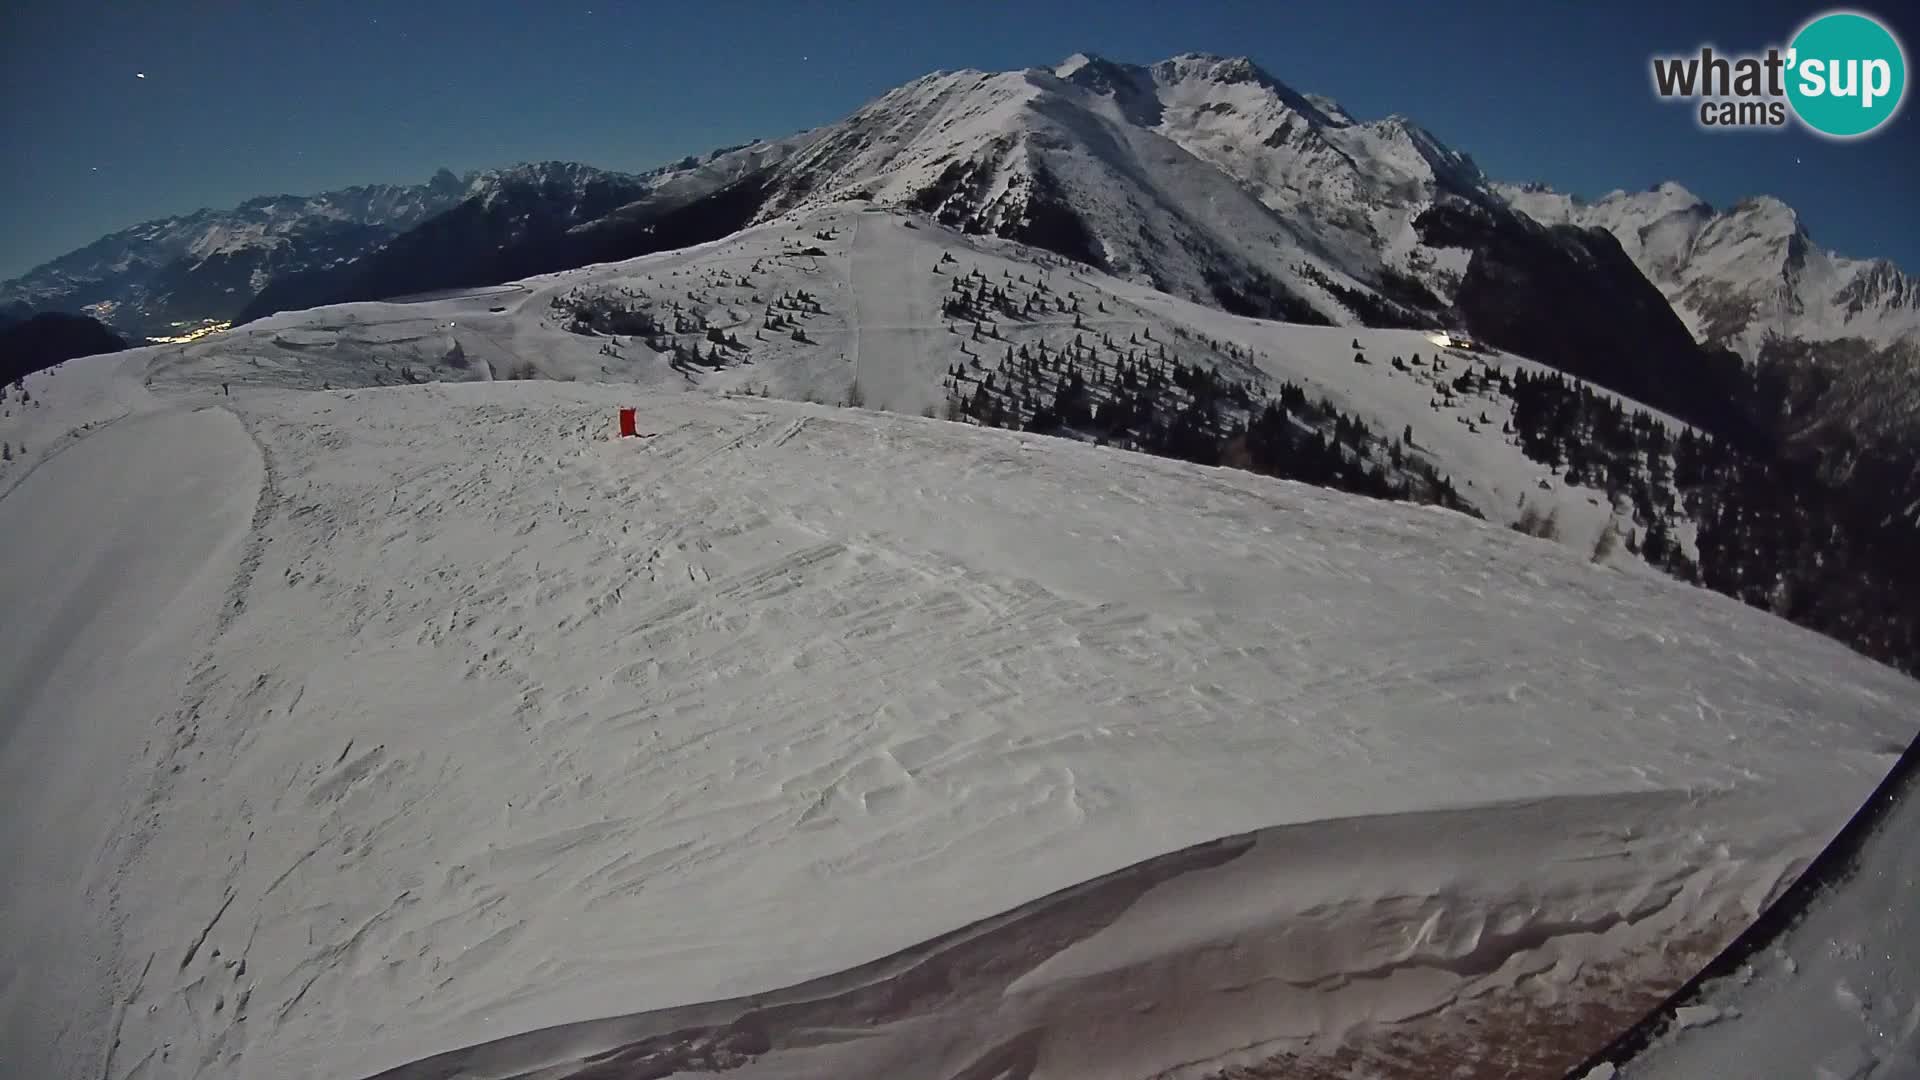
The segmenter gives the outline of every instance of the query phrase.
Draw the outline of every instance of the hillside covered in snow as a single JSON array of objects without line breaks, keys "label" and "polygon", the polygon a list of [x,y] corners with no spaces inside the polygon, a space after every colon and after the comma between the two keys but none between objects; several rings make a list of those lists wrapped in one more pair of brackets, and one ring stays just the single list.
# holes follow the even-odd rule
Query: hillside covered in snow
[{"label": "hillside covered in snow", "polygon": [[[1363,122],[1330,99],[1294,89],[1247,59],[1193,54],[1137,65],[1081,53],[1052,66],[1001,72],[939,71],[885,93],[844,118],[785,138],[725,148],[631,176],[565,163],[525,165],[401,188],[376,186],[307,197],[265,197],[232,210],[143,223],[0,287],[0,305],[88,310],[124,330],[175,337],[185,328],[346,301],[369,301],[483,286],[717,240],[746,227],[852,200],[927,213],[953,227],[1037,246],[1125,280],[1240,315],[1376,329],[1453,327],[1726,435],[1797,445],[1837,485],[1866,461],[1876,491],[1920,457],[1920,402],[1913,399],[1920,293],[1896,266],[1821,250],[1790,206],[1759,196],[1718,212],[1675,183],[1588,203],[1541,186],[1494,183],[1469,158],[1401,114]],[[1768,370],[1760,393],[1723,346]],[[1920,488],[1901,480],[1896,499],[1920,500]]]},{"label": "hillside covered in snow", "polygon": [[[1593,202],[1498,183],[1405,117],[1366,122],[1239,59],[1188,54],[1141,66],[1081,54],[1046,68],[932,73],[819,128],[626,175],[560,162],[248,205],[137,226],[0,289],[6,317],[74,303],[176,340],[57,365],[0,390],[0,779],[11,821],[0,893],[0,1070],[47,1077],[933,1076],[946,1078],[1558,1076],[1676,988],[1791,884],[1916,735],[1920,662],[1920,406],[1911,372],[1916,290],[1897,269],[1819,251],[1789,208],[1764,198],[1717,212],[1675,185]],[[243,322],[199,337],[174,323]]]},{"label": "hillside covered in snow", "polygon": [[1046,250],[860,200],[793,211],[774,221],[668,253],[400,303],[358,304],[269,317],[210,340],[169,346],[158,361],[206,382],[263,379],[338,387],[441,380],[559,378],[845,402],[1106,443],[1210,465],[1228,464],[1357,493],[1448,506],[1556,539],[1600,561],[1645,565],[1762,606],[1903,668],[1920,661],[1920,584],[1901,557],[1910,525],[1887,525],[1886,503],[1905,482],[1866,483],[1898,459],[1825,478],[1775,456],[1744,424],[1690,425],[1653,402],[1620,394],[1616,369],[1584,381],[1541,361],[1434,331],[1296,325],[1242,316],[1087,267]]},{"label": "hillside covered in snow", "polygon": [[[1030,426],[1070,370],[1094,377],[1131,366],[1146,380],[1183,367],[1218,375],[1224,386],[1252,386],[1255,402],[1278,398],[1289,385],[1308,400],[1298,411],[1302,429],[1332,436],[1336,414],[1367,429],[1344,437],[1362,463],[1384,479],[1416,481],[1427,473],[1452,485],[1460,507],[1505,524],[1529,507],[1559,514],[1563,542],[1587,552],[1610,523],[1623,539],[1633,526],[1600,485],[1566,484],[1553,468],[1528,458],[1509,422],[1515,405],[1494,386],[1498,375],[1552,375],[1545,366],[1493,350],[1468,351],[1439,344],[1429,332],[1303,326],[1239,317],[1086,268],[1041,249],[955,231],[925,217],[842,202],[692,248],[413,303],[357,304],[275,316],[203,341],[162,348],[153,361],[156,378],[178,377],[206,387],[229,381],[336,388],[431,381],[557,379],[764,396],[964,419],[977,400],[1003,400],[999,426]],[[1105,430],[1092,421],[1070,435],[1125,444],[1148,425],[1115,431],[1112,409]],[[1224,400],[1209,414],[1208,432],[1219,440],[1249,411]],[[1190,403],[1192,394],[1175,388],[1167,395]]]},{"label": "hillside covered in snow", "polygon": [[[1514,354],[1437,343],[1423,331],[1300,326],[1239,316],[930,217],[825,204],[696,248],[404,303],[355,304],[279,315],[201,340],[81,359],[29,377],[0,404],[0,602],[17,615],[0,628],[0,778],[11,804],[0,1003],[0,1059],[44,1077],[581,1075],[727,1069],[745,1076],[950,1075],[1422,1075],[1435,1059],[1485,1073],[1555,1076],[1680,983],[1775,896],[1845,820],[1916,732],[1920,685],[1754,607],[1668,579],[1606,531],[1635,529],[1599,461],[1535,461],[1570,446],[1532,415],[1547,401],[1674,447],[1685,425]],[[1292,440],[1270,475],[1125,450],[1184,429],[1226,458],[1264,415]],[[1301,454],[1386,489],[1367,499],[1283,479]],[[1662,514],[1685,501],[1672,483],[1645,495]],[[638,437],[615,437],[619,408],[638,409]],[[1425,475],[1446,478],[1462,505],[1440,504]],[[1515,532],[1530,506],[1550,538]]]}]

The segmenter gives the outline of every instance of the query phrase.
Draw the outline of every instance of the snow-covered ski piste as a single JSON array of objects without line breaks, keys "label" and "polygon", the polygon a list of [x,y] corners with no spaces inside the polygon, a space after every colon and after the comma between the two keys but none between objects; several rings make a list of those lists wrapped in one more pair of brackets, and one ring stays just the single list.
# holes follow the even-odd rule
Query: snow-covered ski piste
[{"label": "snow-covered ski piste", "polygon": [[[862,409],[631,386],[534,381],[353,388],[343,333],[409,350],[486,297],[284,315],[255,335],[83,359],[27,380],[36,403],[0,421],[22,452],[0,472],[0,779],[9,808],[0,899],[0,1071],[42,1077],[659,1077],[719,1070],[743,1077],[1491,1077],[1559,1075],[1668,996],[1783,891],[1879,783],[1920,724],[1920,684],[1735,601],[1447,510],[1382,502],[1058,439]],[[872,325],[857,360],[871,374],[918,336]],[[731,390],[807,375],[797,341],[792,366],[743,365]],[[938,355],[877,390],[909,399],[946,368]],[[641,439],[615,436],[619,409],[635,408]],[[462,362],[489,365],[478,330]],[[418,339],[377,320],[419,320]]]}]

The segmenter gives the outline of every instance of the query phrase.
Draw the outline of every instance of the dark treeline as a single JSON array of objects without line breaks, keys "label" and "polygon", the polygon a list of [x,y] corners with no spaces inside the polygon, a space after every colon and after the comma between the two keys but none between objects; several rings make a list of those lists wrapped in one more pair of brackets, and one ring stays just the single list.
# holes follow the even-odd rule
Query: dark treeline
[{"label": "dark treeline", "polygon": [[[1676,435],[1644,411],[1628,412],[1616,399],[1558,375],[1521,375],[1503,382],[1514,402],[1513,425],[1521,449],[1532,459],[1564,472],[1566,482],[1600,487],[1630,509],[1633,526],[1626,543],[1648,562],[1674,575],[1782,616],[1910,673],[1920,673],[1920,563],[1912,558],[1920,539],[1911,517],[1890,513],[1869,496],[1836,488],[1823,480],[1814,464],[1734,446],[1730,441],[1686,430]],[[1688,556],[1676,535],[1689,522],[1696,530],[1697,560]]]},{"label": "dark treeline", "polygon": [[[1208,465],[1228,466],[1382,499],[1420,501],[1476,513],[1444,476],[1402,438],[1384,436],[1325,400],[1312,400],[1298,384],[1283,383],[1275,396],[1169,353],[1165,344],[1132,334],[1125,343],[1082,329],[1068,346],[999,343],[997,359],[976,355],[947,372],[948,416],[987,426],[1030,431],[1084,440]],[[976,323],[976,339],[991,342],[996,332]],[[949,304],[949,316],[966,313]]]},{"label": "dark treeline", "polygon": [[0,322],[0,383],[11,382],[73,358],[126,349],[129,343],[89,316],[47,312],[35,314],[17,321]]}]

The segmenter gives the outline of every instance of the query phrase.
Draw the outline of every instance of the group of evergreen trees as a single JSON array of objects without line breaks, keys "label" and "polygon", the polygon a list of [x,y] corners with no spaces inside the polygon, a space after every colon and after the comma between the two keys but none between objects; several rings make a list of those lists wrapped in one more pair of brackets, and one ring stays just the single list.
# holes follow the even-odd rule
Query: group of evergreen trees
[{"label": "group of evergreen trees", "polygon": [[[1813,464],[1748,450],[1686,428],[1677,434],[1643,410],[1627,411],[1617,399],[1559,375],[1522,374],[1507,380],[1518,444],[1528,457],[1562,472],[1566,482],[1602,488],[1619,504],[1630,506],[1633,528],[1625,542],[1652,565],[1847,643],[1863,653],[1912,673],[1920,673],[1920,560],[1920,531],[1912,515],[1891,514],[1866,495],[1837,489],[1823,481]],[[1691,524],[1698,558],[1690,558],[1677,536]]]},{"label": "group of evergreen trees", "polygon": [[[672,299],[663,317],[654,313],[645,294],[626,287],[612,292],[575,289],[553,296],[548,303],[565,329],[573,333],[610,338],[599,347],[602,355],[619,358],[619,334],[642,340],[657,354],[667,354],[670,367],[691,378],[699,369],[719,369],[744,360],[750,347],[740,339],[739,332],[713,324],[700,306],[710,301],[699,289],[690,289],[687,304]],[[826,313],[818,298],[805,290],[794,290],[767,303],[759,293],[752,294],[753,301],[764,305],[762,326],[754,330],[755,340],[764,340],[766,331],[784,332],[795,342],[811,343],[800,323],[803,318]],[[752,288],[751,276],[722,272],[707,281],[710,286]]]},{"label": "group of evergreen trees", "polygon": [[1451,483],[1400,439],[1389,440],[1325,400],[1313,401],[1299,385],[1284,383],[1276,397],[1266,397],[1256,385],[1168,355],[1163,343],[1148,353],[1135,333],[1126,347],[1101,334],[1097,343],[1083,330],[1067,346],[1008,344],[991,370],[979,356],[948,371],[949,416],[992,427],[1026,430],[1092,441],[1208,465],[1224,465],[1384,499],[1431,502],[1472,513]]},{"label": "group of evergreen trees", "polygon": [[[8,399],[9,390],[18,395],[23,405],[30,405],[35,403],[25,384],[24,376],[16,378],[12,383],[0,383],[0,406],[6,406]],[[11,443],[0,442],[0,461],[11,462],[14,458],[15,452]],[[19,452],[24,455],[26,446],[22,442]],[[11,416],[11,409],[6,407],[5,412],[7,416]]]},{"label": "group of evergreen trees", "polygon": [[577,289],[551,297],[549,307],[565,320],[562,325],[570,332],[585,335],[623,335],[652,338],[665,334],[665,330],[649,309],[631,294],[612,295],[605,293],[592,293]]}]

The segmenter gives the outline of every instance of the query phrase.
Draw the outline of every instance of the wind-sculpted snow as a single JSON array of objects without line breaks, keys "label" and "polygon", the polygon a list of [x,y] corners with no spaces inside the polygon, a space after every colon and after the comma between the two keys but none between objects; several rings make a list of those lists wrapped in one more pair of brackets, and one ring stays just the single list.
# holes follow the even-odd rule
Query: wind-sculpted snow
[{"label": "wind-sculpted snow", "polygon": [[[466,1077],[651,1077],[721,1068],[743,1077],[1101,1077],[1166,1075],[1325,1076],[1429,1077],[1443,1060],[1455,1076],[1556,1075],[1602,1034],[1671,986],[1740,909],[1714,871],[1697,868],[1684,821],[1687,796],[1658,792],[1510,803],[1460,810],[1312,822],[1233,836],[1155,857],[854,969],[762,995],[550,1028],[436,1056],[380,1074],[378,1080]],[[1616,838],[1614,858],[1592,859],[1588,847],[1599,834]],[[1539,877],[1542,863],[1557,864],[1552,880]]]},{"label": "wind-sculpted snow", "polygon": [[1920,887],[1920,742],[1910,744],[1881,785],[1790,890],[1672,998],[1578,1069],[1579,1080],[1687,1078],[1715,1073],[1722,1062],[1766,1061],[1770,1075],[1815,1080],[1906,1080],[1920,1073],[1920,909],[1912,902]]},{"label": "wind-sculpted snow", "polygon": [[[1914,685],[1823,640],[1721,598],[1624,572],[1449,512],[1367,502],[1245,474],[946,422],[773,401],[525,382],[309,392],[239,386],[219,397],[262,447],[258,505],[233,572],[182,586],[217,613],[168,708],[94,718],[145,750],[96,822],[139,822],[140,847],[126,863],[87,863],[114,921],[111,1000],[86,1002],[89,985],[30,975],[13,993],[120,1017],[110,1075],[346,1077],[561,1024],[670,1010],[802,987],[799,1027],[750,1023],[767,1068],[785,1075],[844,1052],[886,1055],[945,1031],[956,1063],[998,1045],[1038,1075],[1115,1074],[1094,1051],[1136,1028],[1191,1061],[1273,1062],[1278,1055],[1457,1044],[1468,1017],[1525,1028],[1538,1000],[1656,997],[1742,924],[1847,816],[1913,729]],[[1081,885],[1127,902],[1045,908],[1062,922],[1037,952],[948,954],[938,994],[876,992],[905,1043],[834,1035],[845,986],[819,983]],[[1219,866],[1144,885],[1127,867],[1228,837],[1314,822]],[[88,434],[37,466],[35,489],[91,498]],[[1143,1008],[1140,986],[1203,972],[1210,1011]],[[75,361],[42,382],[83,386],[152,352]],[[139,409],[208,399],[176,370]],[[643,439],[610,437],[621,405],[638,406]],[[0,521],[9,552],[28,544],[8,495]],[[729,1005],[673,1025],[733,1030]],[[602,1047],[660,1035],[652,1017]],[[77,784],[49,758],[41,785]],[[111,591],[50,596],[84,608]],[[30,704],[27,731],[56,716]]]}]

